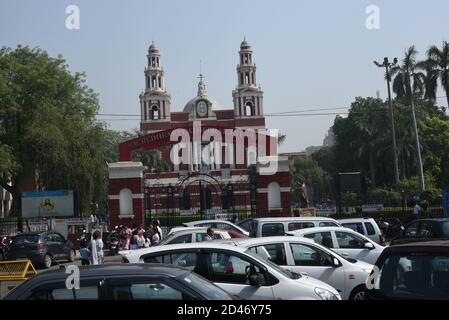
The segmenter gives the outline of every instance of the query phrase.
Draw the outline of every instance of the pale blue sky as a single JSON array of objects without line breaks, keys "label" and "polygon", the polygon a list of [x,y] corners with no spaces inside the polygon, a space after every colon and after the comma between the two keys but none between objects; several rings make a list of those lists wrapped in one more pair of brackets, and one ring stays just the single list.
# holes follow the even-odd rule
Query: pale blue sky
[{"label": "pale blue sky", "polygon": [[[86,71],[89,86],[99,93],[102,113],[125,113],[136,114],[140,113],[138,95],[144,85],[143,73],[148,47],[153,39],[162,52],[162,63],[166,73],[166,86],[172,96],[172,111],[181,111],[186,102],[195,95],[200,58],[202,61],[208,92],[225,106],[232,108],[231,93],[237,82],[236,71],[239,45],[244,36],[253,45],[258,80],[264,91],[265,113],[348,106],[355,96],[375,96],[378,89],[382,98],[386,98],[386,87],[381,70],[373,65],[373,59],[381,61],[384,56],[401,58],[406,47],[414,43],[422,56],[431,44],[441,45],[443,40],[449,40],[449,0],[420,1],[400,0],[393,1],[361,0],[331,1],[275,1],[151,0],[105,1],[93,0],[49,1],[0,0],[0,46],[14,47],[18,44],[41,47],[52,55],[63,54],[72,71]],[[297,117],[267,117],[267,127],[279,129],[288,136],[282,151],[299,151],[310,145],[321,145],[326,132],[333,122],[334,115]],[[71,3],[80,7],[81,30],[65,29],[65,9]],[[365,27],[366,7],[373,4],[380,8],[380,30],[369,30]],[[110,121],[112,129],[130,129],[138,126],[139,120],[133,121]],[[441,104],[445,105],[445,99],[438,99]]]}]

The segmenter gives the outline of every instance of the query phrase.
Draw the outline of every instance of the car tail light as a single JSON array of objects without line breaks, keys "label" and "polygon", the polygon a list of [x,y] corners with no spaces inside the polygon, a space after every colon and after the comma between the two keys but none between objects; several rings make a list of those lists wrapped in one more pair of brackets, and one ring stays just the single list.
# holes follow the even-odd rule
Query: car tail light
[{"label": "car tail light", "polygon": [[228,262],[226,265],[226,273],[233,273],[233,271],[234,271],[232,262]]},{"label": "car tail light", "polygon": [[44,248],[44,244],[43,243],[39,243],[36,245],[36,249],[39,250],[45,249]]},{"label": "car tail light", "polygon": [[125,257],[122,258],[122,263],[129,263],[129,260]]}]

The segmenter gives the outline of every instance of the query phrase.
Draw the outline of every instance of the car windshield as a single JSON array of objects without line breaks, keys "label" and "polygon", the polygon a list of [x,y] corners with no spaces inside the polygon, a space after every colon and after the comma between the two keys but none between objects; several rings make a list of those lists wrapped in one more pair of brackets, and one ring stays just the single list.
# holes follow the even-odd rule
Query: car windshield
[{"label": "car windshield", "polygon": [[217,300],[233,300],[233,297],[228,293],[219,287],[198,275],[191,273],[179,277],[179,279],[190,287],[193,287],[197,291],[201,293],[205,296],[210,299]]},{"label": "car windshield", "polygon": [[403,298],[420,299],[449,299],[449,255],[445,255],[423,254],[415,253],[413,254],[393,255],[388,257],[380,267],[379,277],[374,282],[374,293],[380,296],[399,299]]},{"label": "car windshield", "polygon": [[249,249],[248,249],[244,252],[246,253],[255,259],[259,261],[262,259],[264,263],[268,265],[276,271],[280,273],[290,279],[294,279],[295,280],[301,278],[300,274],[283,269],[279,266],[268,259],[255,253]]},{"label": "car windshield", "polygon": [[13,244],[18,245],[29,244],[33,244],[38,243],[39,239],[39,235],[19,235],[15,237],[13,241]]},{"label": "car windshield", "polygon": [[173,233],[171,234],[157,243],[156,245],[164,245],[168,243],[175,237],[176,233]]}]

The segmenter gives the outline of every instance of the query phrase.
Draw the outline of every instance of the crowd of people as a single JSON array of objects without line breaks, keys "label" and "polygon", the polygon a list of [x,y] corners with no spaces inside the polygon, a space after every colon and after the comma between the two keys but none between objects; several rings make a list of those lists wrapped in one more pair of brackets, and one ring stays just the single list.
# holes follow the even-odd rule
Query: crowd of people
[{"label": "crowd of people", "polygon": [[142,225],[138,226],[134,225],[132,229],[125,225],[121,229],[119,234],[122,241],[122,250],[133,250],[143,248],[145,248],[159,244],[162,239],[162,230],[159,221],[154,220],[146,230]]}]

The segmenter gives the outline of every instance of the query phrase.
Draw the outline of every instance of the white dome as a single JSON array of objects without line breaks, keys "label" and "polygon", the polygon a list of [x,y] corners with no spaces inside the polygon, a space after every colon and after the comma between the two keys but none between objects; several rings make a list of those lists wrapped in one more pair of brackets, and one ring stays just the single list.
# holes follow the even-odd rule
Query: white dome
[{"label": "white dome", "polygon": [[190,100],[185,106],[183,110],[183,112],[188,112],[190,113],[196,106],[197,101],[200,100],[207,100],[211,106],[211,110],[215,111],[216,110],[222,110],[223,108],[219,102],[215,99],[214,98],[207,95],[200,95],[202,96],[197,96]]}]

